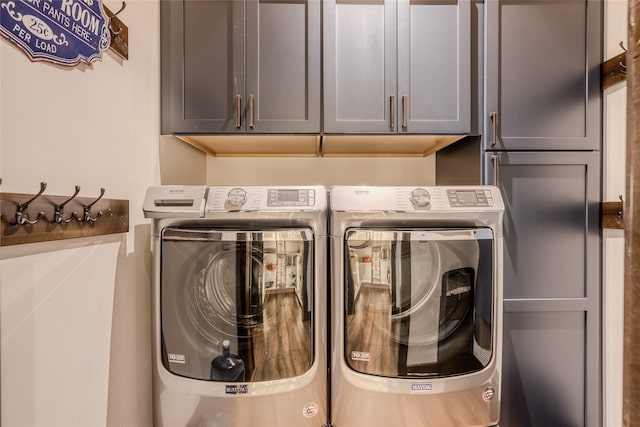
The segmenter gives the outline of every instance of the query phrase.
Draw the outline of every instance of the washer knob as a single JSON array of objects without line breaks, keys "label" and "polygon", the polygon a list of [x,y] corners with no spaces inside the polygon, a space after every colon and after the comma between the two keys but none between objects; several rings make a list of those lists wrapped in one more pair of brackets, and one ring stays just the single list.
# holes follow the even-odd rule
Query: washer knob
[{"label": "washer knob", "polygon": [[236,207],[240,207],[246,202],[247,198],[247,192],[241,188],[232,188],[228,193],[227,198],[227,202],[232,206]]},{"label": "washer knob", "polygon": [[430,193],[426,190],[421,188],[417,188],[411,192],[410,197],[411,204],[415,207],[426,207],[430,205]]}]

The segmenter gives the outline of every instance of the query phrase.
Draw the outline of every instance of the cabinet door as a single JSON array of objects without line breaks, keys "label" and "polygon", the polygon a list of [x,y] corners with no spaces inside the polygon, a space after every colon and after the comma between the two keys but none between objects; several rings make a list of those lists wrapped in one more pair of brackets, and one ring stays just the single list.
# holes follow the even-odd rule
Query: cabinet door
[{"label": "cabinet door", "polygon": [[471,9],[469,0],[398,0],[398,78],[399,132],[414,133],[457,133],[464,134],[470,131],[471,85]]},{"label": "cabinet door", "polygon": [[162,133],[209,133],[242,131],[242,122],[238,116],[244,102],[245,83],[244,68],[244,2],[231,0],[182,0],[184,1],[161,1],[162,53]]},{"label": "cabinet door", "polygon": [[247,5],[247,97],[246,126],[247,132],[309,132],[318,133],[320,129],[320,0],[248,0]]},{"label": "cabinet door", "polygon": [[598,0],[486,0],[485,111],[485,147],[490,150],[579,150],[598,149],[600,145],[600,82],[602,1]]},{"label": "cabinet door", "polygon": [[600,191],[600,152],[500,152],[486,154],[485,182],[498,184],[505,202],[504,231],[504,346],[501,427],[600,426],[601,378],[600,356],[601,312],[599,211]]},{"label": "cabinet door", "polygon": [[397,38],[396,33],[396,0],[329,0],[323,2],[324,72],[324,131],[328,133],[368,132],[383,133],[395,133],[397,129],[397,110],[396,87],[397,82],[396,59]]}]

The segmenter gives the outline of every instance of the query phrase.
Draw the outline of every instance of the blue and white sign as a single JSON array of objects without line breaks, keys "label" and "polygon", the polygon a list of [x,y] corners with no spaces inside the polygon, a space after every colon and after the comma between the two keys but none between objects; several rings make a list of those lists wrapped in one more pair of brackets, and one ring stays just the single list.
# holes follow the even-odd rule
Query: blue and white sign
[{"label": "blue and white sign", "polygon": [[81,62],[89,64],[101,58],[103,53],[110,45],[109,20],[102,7],[102,0],[0,0],[0,33],[20,47],[33,60],[44,60],[67,66],[74,66]]}]

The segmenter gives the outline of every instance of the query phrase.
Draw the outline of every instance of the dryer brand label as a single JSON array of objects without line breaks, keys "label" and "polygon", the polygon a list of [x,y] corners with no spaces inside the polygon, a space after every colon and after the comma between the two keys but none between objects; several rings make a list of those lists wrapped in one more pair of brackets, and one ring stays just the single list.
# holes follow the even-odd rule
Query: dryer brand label
[{"label": "dryer brand label", "polygon": [[370,352],[353,351],[352,350],[351,355],[352,360],[357,361],[370,361],[371,357],[371,356]]},{"label": "dryer brand label", "polygon": [[432,391],[434,386],[430,383],[414,383],[412,384],[411,385],[411,391],[414,392],[425,392]]},{"label": "dryer brand label", "polygon": [[248,385],[246,384],[243,384],[239,385],[226,385],[225,388],[225,393],[228,394],[235,394],[233,395],[242,394],[247,394],[248,392]]},{"label": "dryer brand label", "polygon": [[184,364],[186,363],[186,359],[184,354],[180,354],[168,353],[168,361],[171,363],[175,363]]}]

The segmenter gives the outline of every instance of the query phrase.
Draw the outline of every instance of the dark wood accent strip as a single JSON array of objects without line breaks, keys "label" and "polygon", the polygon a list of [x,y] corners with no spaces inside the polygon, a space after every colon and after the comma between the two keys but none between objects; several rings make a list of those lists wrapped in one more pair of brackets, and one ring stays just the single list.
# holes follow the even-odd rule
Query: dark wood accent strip
[{"label": "dark wood accent strip", "polygon": [[625,237],[624,322],[623,389],[623,415],[624,427],[640,426],[640,355],[640,284],[640,215],[636,215],[640,210],[640,16],[640,0],[629,0],[628,30],[629,60],[627,78],[627,133],[626,164]]},{"label": "dark wood accent strip", "polygon": [[[35,224],[17,225],[15,217],[17,207],[31,198],[33,194],[13,193],[0,193],[0,222],[1,226],[0,241],[0,246],[7,246],[48,241],[122,233],[129,232],[129,201],[117,199],[100,199],[91,209],[91,216],[95,218],[102,211],[102,215],[96,222],[86,222],[74,219],[68,223],[54,223],[54,217],[55,205],[67,200],[70,196],[54,196],[44,194],[32,202],[25,212],[31,221],[36,219],[39,212],[44,212],[44,217]],[[93,202],[97,197],[77,197],[70,201],[64,208],[64,219],[69,219],[75,211],[77,217],[83,217],[83,206]]]},{"label": "dark wood accent strip", "polygon": [[601,202],[601,228],[606,229],[624,229],[624,223],[623,202]]},{"label": "dark wood accent strip", "polygon": [[624,52],[602,63],[602,88],[603,90],[615,84],[626,80],[627,76],[627,61],[626,57],[627,53]]}]

